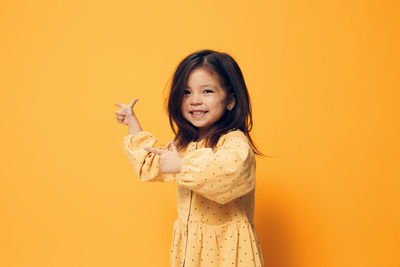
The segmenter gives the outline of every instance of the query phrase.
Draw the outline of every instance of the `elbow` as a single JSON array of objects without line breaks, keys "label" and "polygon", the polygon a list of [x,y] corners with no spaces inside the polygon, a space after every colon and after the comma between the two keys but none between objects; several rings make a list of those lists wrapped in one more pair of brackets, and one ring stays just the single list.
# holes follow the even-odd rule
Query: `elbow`
[{"label": "elbow", "polygon": [[250,180],[252,181],[246,181],[241,185],[230,189],[219,195],[215,200],[215,202],[220,203],[218,204],[224,205],[251,192],[253,189],[254,191],[255,185],[254,180]]},{"label": "elbow", "polygon": [[232,201],[234,198],[230,199],[232,198],[224,198],[222,195],[222,197],[215,200],[215,202],[221,205],[224,205]]}]

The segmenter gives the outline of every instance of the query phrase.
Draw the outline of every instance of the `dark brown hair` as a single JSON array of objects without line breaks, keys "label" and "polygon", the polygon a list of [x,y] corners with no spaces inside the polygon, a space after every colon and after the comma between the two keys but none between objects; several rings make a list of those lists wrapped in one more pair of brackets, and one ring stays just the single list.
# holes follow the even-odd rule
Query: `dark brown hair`
[{"label": "dark brown hair", "polygon": [[189,143],[198,139],[199,135],[198,128],[193,125],[184,118],[181,111],[181,107],[184,95],[184,92],[189,75],[196,68],[204,68],[212,73],[216,73],[219,78],[221,85],[226,91],[228,97],[233,94],[235,101],[235,105],[231,111],[226,110],[219,120],[212,125],[207,136],[205,138],[206,147],[210,147],[214,149],[220,137],[228,132],[239,129],[246,135],[252,148],[254,153],[258,155],[263,155],[256,147],[249,134],[253,126],[250,100],[247,88],[241,71],[235,60],[228,54],[207,49],[192,53],[184,58],[178,65],[172,79],[168,100],[167,109],[170,125],[175,135],[174,142],[179,150],[186,148]]}]

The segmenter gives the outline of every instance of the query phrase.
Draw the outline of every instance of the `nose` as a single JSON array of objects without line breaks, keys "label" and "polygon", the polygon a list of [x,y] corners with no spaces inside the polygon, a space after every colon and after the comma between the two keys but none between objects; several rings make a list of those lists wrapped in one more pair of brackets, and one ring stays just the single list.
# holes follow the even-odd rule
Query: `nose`
[{"label": "nose", "polygon": [[198,105],[202,104],[202,101],[201,96],[194,94],[192,94],[190,98],[190,104],[193,105]]}]

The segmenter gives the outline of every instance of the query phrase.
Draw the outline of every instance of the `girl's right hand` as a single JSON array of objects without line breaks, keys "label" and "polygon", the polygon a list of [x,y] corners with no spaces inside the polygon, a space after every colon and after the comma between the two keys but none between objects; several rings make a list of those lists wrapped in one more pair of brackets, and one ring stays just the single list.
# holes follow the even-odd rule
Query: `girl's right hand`
[{"label": "girl's right hand", "polygon": [[116,113],[116,118],[119,123],[128,124],[129,120],[132,120],[135,116],[133,111],[133,107],[135,104],[140,99],[136,98],[135,97],[128,105],[117,103],[114,104],[122,108],[114,113]]}]

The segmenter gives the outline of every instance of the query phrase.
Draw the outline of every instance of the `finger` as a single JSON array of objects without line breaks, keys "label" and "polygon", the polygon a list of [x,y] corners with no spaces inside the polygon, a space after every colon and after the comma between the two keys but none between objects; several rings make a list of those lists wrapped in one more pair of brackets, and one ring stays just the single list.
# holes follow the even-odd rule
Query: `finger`
[{"label": "finger", "polygon": [[156,154],[159,155],[160,155],[166,151],[156,148],[148,147],[144,147],[145,150]]},{"label": "finger", "polygon": [[149,152],[153,152],[153,149],[149,147],[143,147],[143,149]]},{"label": "finger", "polygon": [[117,102],[116,104],[115,102],[115,106],[124,107],[125,105]]},{"label": "finger", "polygon": [[138,102],[139,99],[137,98],[133,99],[128,105],[129,107],[133,107],[133,105],[137,102]]}]

